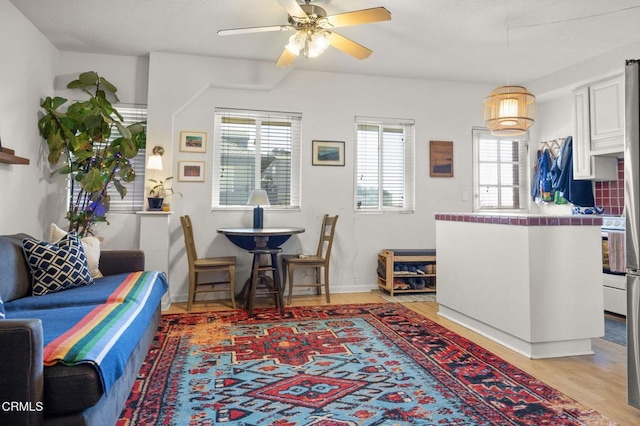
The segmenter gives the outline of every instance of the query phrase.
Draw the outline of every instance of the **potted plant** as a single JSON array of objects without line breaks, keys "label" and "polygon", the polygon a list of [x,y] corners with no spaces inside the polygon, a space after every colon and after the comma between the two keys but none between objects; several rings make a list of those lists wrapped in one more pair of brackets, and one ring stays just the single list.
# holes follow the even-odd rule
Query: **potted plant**
[{"label": "potted plant", "polygon": [[[73,176],[69,180],[71,188],[67,217],[69,221],[69,231],[74,230],[81,236],[93,234],[92,227],[96,222],[106,222],[106,215],[109,209],[109,199],[108,188],[113,186],[123,199],[127,193],[126,183],[133,181],[136,176],[130,161],[146,143],[145,122],[140,122],[125,126],[123,118],[112,104],[119,102],[116,93],[118,88],[92,70],[81,74],[66,86],[70,89],[78,89],[88,95],[88,99],[67,104],[67,99],[59,97],[47,97],[41,104],[45,114],[38,121],[39,133],[46,140],[49,150],[48,160],[51,166],[57,165],[61,160],[65,163],[53,172]],[[81,187],[76,191],[76,185]]]},{"label": "potted plant", "polygon": [[[148,179],[155,185],[149,190],[148,203],[149,210],[156,211],[163,210],[163,206],[164,200],[175,193],[173,188],[167,186],[167,182],[173,178],[168,176],[165,180]],[[180,192],[176,194],[182,195]]]}]

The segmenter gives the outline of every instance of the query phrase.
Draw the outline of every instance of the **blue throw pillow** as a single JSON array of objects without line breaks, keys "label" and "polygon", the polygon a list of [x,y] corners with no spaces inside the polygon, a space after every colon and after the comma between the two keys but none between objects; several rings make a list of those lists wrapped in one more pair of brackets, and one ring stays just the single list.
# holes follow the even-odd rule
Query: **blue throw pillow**
[{"label": "blue throw pillow", "polygon": [[1,296],[0,297],[0,320],[3,319],[5,319],[5,312],[4,303]]},{"label": "blue throw pillow", "polygon": [[72,231],[56,243],[50,243],[30,238],[23,239],[23,249],[33,278],[32,295],[38,296],[93,283],[84,250],[76,233]]}]

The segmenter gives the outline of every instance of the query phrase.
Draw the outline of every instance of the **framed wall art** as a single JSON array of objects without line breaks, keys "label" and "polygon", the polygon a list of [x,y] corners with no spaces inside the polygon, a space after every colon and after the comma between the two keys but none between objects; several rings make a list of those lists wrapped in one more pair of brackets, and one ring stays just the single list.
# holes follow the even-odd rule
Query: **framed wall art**
[{"label": "framed wall art", "polygon": [[345,156],[344,152],[345,148],[345,141],[328,141],[312,140],[312,165],[339,166],[345,166]]},{"label": "framed wall art", "polygon": [[186,131],[182,131],[180,134],[180,151],[187,152],[197,152],[202,153],[206,152],[207,132]]},{"label": "framed wall art", "polygon": [[203,161],[179,161],[178,164],[179,173],[178,178],[179,181],[192,182],[204,182],[205,162]]},{"label": "framed wall art", "polygon": [[453,177],[453,141],[430,141],[430,177]]}]

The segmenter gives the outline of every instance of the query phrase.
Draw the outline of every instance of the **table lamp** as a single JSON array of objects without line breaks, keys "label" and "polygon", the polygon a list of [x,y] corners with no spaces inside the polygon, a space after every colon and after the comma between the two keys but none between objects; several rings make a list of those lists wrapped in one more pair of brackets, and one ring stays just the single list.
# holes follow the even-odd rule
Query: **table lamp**
[{"label": "table lamp", "polygon": [[255,205],[253,213],[253,228],[259,229],[263,228],[263,208],[260,207],[260,205],[264,205],[268,206],[270,204],[269,201],[268,196],[266,191],[262,189],[254,189],[250,194],[247,205]]}]

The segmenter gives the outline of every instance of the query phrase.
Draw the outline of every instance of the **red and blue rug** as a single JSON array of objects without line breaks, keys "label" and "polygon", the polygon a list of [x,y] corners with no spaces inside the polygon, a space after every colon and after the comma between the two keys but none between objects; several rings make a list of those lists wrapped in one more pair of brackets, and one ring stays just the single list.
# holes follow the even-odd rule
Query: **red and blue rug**
[{"label": "red and blue rug", "polygon": [[594,425],[613,424],[596,412],[585,407],[477,345],[399,304],[370,304],[287,308],[287,316],[282,318],[272,309],[258,310],[254,319],[248,319],[245,311],[233,311],[163,315],[160,327],[118,425],[211,425],[218,424],[286,426],[365,425]]}]

